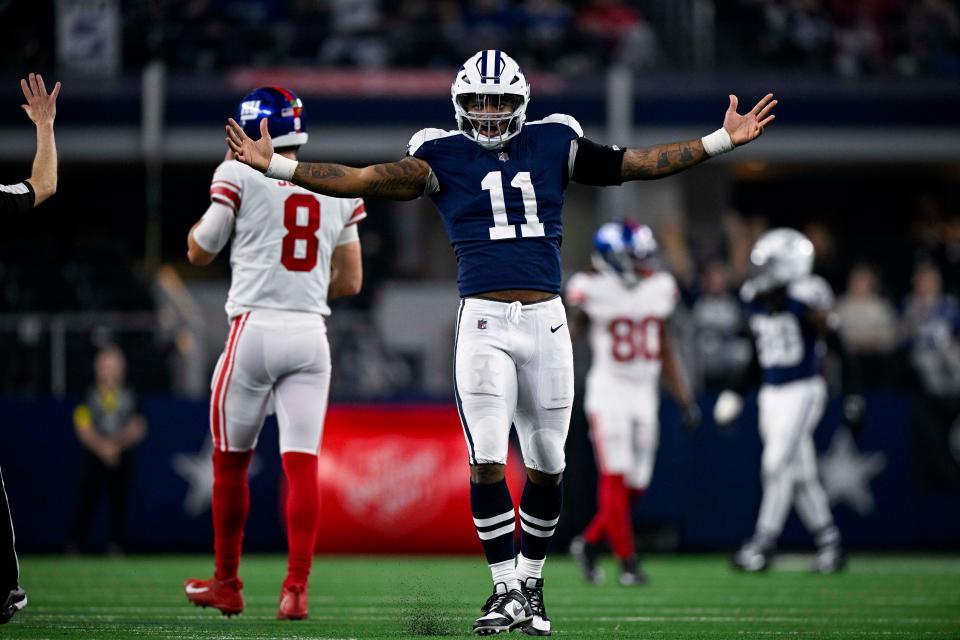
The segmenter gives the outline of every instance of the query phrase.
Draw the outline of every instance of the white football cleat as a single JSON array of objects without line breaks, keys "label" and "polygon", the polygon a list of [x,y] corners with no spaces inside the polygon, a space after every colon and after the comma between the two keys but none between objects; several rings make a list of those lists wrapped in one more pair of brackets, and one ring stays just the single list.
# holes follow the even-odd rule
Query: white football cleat
[{"label": "white football cleat", "polygon": [[485,614],[476,620],[472,630],[479,635],[485,635],[497,633],[504,631],[508,632],[525,624],[533,618],[533,612],[526,598],[520,590],[514,589],[508,589],[505,583],[500,582],[495,584],[493,593],[480,610]]}]

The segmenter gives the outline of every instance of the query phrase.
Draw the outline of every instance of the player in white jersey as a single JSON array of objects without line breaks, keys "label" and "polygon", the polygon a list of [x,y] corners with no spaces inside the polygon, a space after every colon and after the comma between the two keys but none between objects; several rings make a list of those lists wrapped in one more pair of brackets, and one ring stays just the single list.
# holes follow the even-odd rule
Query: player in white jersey
[{"label": "player in white jersey", "polygon": [[[823,279],[811,273],[814,259],[814,246],[807,237],[794,229],[779,228],[766,232],[751,249],[751,265],[755,272],[742,288],[741,295],[748,313],[750,330],[755,340],[755,356],[751,369],[762,378],[758,399],[760,435],[764,446],[761,463],[763,495],[754,535],[731,559],[735,568],[751,573],[767,569],[790,508],[795,505],[802,522],[813,535],[818,549],[813,569],[822,573],[832,573],[844,568],[844,556],[826,495],[818,477],[813,434],[822,418],[827,398],[827,386],[821,374],[823,347],[829,347],[841,356],[845,393],[844,417],[848,425],[857,429],[862,423],[864,403],[858,392],[858,376],[833,326],[833,291]],[[713,410],[716,424],[728,424],[740,414],[747,376],[734,387],[721,393]]]},{"label": "player in white jersey", "polygon": [[[331,365],[324,317],[330,314],[328,299],[359,293],[362,278],[360,246],[356,223],[366,216],[362,199],[321,196],[284,181],[270,178],[228,157],[216,170],[210,188],[211,206],[188,235],[189,257],[194,264],[208,265],[231,239],[231,284],[226,309],[232,327],[213,377],[210,418],[214,447],[214,480],[213,507],[216,571],[211,580],[188,579],[185,584],[186,597],[199,606],[214,606],[228,616],[242,611],[244,605],[238,571],[244,525],[249,509],[247,469],[266,415],[275,406],[279,427],[279,445],[288,488],[286,510],[289,560],[277,617],[283,620],[307,618],[307,587],[318,517],[317,458],[327,404]],[[284,156],[295,158],[298,147],[307,141],[301,102],[293,93],[279,87],[263,87],[247,95],[240,106],[238,120],[256,127],[265,116]]]},{"label": "player in white jersey", "polygon": [[595,234],[593,261],[596,271],[576,273],[566,287],[566,302],[588,320],[592,360],[586,383],[585,410],[588,417],[599,472],[597,513],[582,535],[574,539],[570,550],[580,560],[585,578],[592,583],[602,580],[595,563],[600,545],[606,538],[621,564],[619,580],[622,585],[640,584],[646,580],[636,560],[630,506],[646,491],[652,475],[659,436],[658,417],[661,369],[683,410],[683,425],[694,429],[701,415],[683,376],[673,341],[667,328],[680,294],[673,276],[656,266],[656,242],[650,228],[628,219],[604,223]]}]

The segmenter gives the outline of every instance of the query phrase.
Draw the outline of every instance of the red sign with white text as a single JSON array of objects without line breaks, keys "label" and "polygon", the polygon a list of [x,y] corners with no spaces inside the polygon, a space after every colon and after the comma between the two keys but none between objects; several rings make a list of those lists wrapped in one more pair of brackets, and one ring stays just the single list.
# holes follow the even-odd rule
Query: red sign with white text
[{"label": "red sign with white text", "polygon": [[[316,550],[325,553],[478,553],[482,551],[471,517],[469,490],[469,468],[465,438],[455,405],[373,405],[369,406],[333,406],[328,411],[319,458],[320,516]],[[508,480],[515,503],[519,501],[523,480],[523,467],[519,456],[511,452]]]}]

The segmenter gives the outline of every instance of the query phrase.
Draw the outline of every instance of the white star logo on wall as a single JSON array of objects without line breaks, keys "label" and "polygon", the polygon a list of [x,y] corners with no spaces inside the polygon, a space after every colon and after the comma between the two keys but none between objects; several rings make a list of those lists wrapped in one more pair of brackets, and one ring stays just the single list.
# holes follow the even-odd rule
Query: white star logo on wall
[{"label": "white star logo on wall", "polygon": [[819,468],[825,490],[831,504],[845,503],[863,517],[873,511],[875,503],[869,482],[886,468],[886,457],[883,452],[861,453],[857,448],[849,429],[841,428],[836,431],[827,452],[819,458]]},{"label": "white star logo on wall", "polygon": [[[212,498],[213,482],[213,447],[212,438],[208,437],[201,451],[195,454],[178,453],[172,457],[171,465],[175,472],[187,482],[188,487],[184,502],[184,510],[189,516],[194,517],[200,516],[210,508]],[[259,461],[255,455],[251,460],[249,467],[249,477],[253,477],[258,473],[260,465]]]}]

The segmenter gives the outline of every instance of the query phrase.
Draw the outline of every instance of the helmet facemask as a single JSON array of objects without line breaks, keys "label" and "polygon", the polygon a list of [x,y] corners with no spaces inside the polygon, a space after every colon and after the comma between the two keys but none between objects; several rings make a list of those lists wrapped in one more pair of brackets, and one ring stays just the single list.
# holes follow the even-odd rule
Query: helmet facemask
[{"label": "helmet facemask", "polygon": [[494,149],[502,147],[507,141],[519,133],[525,118],[526,101],[523,95],[508,93],[462,93],[454,96],[454,103],[459,131],[486,149]]}]

